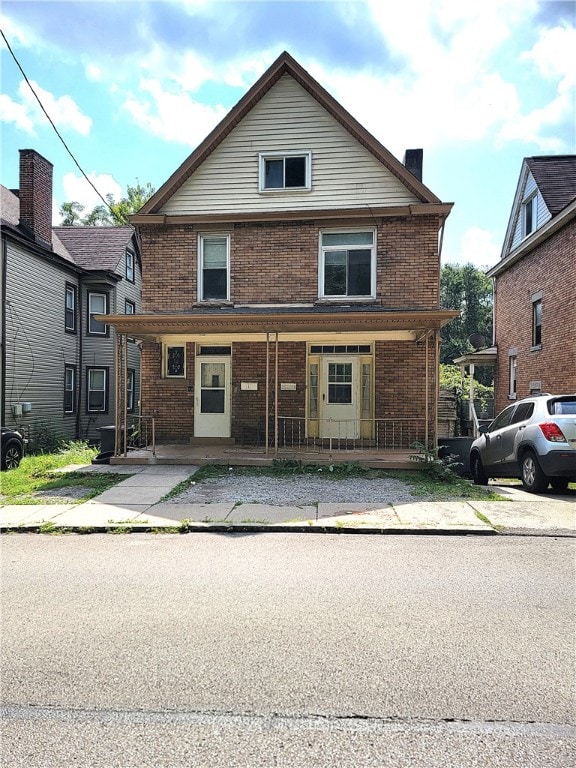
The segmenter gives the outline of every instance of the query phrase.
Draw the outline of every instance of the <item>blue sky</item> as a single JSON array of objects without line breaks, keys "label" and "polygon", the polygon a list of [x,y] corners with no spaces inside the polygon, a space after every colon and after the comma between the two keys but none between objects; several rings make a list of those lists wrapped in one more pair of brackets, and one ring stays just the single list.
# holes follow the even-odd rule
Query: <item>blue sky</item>
[{"label": "blue sky", "polygon": [[[2,0],[0,26],[51,117],[79,163],[101,193],[121,197],[136,180],[159,187],[283,50],[287,50],[401,161],[406,148],[424,148],[424,183],[444,201],[456,203],[446,228],[442,261],[488,267],[498,260],[523,156],[576,153],[576,2],[524,0],[405,0],[401,3],[384,0],[250,0],[182,0],[74,2]],[[0,40],[1,71],[0,124],[2,146],[0,182],[10,188],[18,187],[18,149],[35,148],[54,164],[55,210],[65,201],[76,200],[89,210],[99,202],[41,112],[4,42]]]}]

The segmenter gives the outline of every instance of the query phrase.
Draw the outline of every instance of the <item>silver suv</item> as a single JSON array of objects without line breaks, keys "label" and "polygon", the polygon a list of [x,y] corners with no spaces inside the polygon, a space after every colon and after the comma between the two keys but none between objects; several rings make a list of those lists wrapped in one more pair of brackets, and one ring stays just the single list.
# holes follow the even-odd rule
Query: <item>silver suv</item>
[{"label": "silver suv", "polygon": [[563,396],[543,395],[526,398],[507,407],[494,419],[481,436],[472,443],[470,451],[470,467],[474,484],[485,485],[490,477],[507,478],[520,478],[527,492],[541,492],[550,485],[557,490],[565,489],[570,481],[576,481],[576,394]]}]

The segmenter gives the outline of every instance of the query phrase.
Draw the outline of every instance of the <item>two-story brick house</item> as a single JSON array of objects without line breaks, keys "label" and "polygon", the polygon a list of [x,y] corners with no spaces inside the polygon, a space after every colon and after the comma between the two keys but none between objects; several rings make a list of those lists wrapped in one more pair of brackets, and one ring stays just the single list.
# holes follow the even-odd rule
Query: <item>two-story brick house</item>
[{"label": "two-story brick house", "polygon": [[576,155],[526,157],[523,161],[500,260],[488,273],[494,280],[494,338],[497,351],[495,378],[495,395],[497,411],[502,409],[512,400],[540,392],[561,393],[576,392]]},{"label": "two-story brick house", "polygon": [[436,434],[439,329],[457,313],[439,308],[440,234],[452,205],[443,203],[421,182],[421,150],[407,152],[412,171],[397,160],[291,57],[284,52],[133,218],[141,238],[144,275],[142,314],[131,318],[115,315],[105,318],[119,333],[143,338],[142,413],[154,416],[158,441],[168,443],[202,442],[211,439],[247,441],[259,436],[267,445],[352,444],[407,448],[415,440],[433,442]]},{"label": "two-story brick house", "polygon": [[[98,442],[101,427],[115,423],[114,331],[94,319],[94,314],[109,311],[135,313],[140,311],[141,289],[141,265],[138,240],[133,227],[52,227],[52,164],[34,150],[20,150],[20,188],[12,191],[2,186],[2,286],[1,414],[3,425],[22,428],[33,436],[39,431],[68,439],[79,438]],[[138,409],[140,370],[140,353],[136,342],[128,342],[127,407],[133,413]]]}]

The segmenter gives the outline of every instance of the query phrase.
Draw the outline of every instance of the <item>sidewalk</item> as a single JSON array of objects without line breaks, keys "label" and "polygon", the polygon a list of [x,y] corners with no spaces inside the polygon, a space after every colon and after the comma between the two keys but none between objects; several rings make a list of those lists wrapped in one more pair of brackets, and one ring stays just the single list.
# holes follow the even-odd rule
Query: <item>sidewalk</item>
[{"label": "sidewalk", "polygon": [[99,472],[111,471],[133,475],[93,499],[79,504],[0,505],[0,531],[39,531],[106,532],[111,530],[180,531],[224,530],[389,533],[481,534],[494,535],[499,533],[576,536],[576,500],[565,495],[536,496],[526,493],[517,487],[493,486],[508,501],[483,501],[473,500],[384,504],[321,503],[303,507],[224,503],[168,503],[160,501],[169,491],[192,474],[197,467],[179,465],[129,466],[88,465],[82,471]]}]

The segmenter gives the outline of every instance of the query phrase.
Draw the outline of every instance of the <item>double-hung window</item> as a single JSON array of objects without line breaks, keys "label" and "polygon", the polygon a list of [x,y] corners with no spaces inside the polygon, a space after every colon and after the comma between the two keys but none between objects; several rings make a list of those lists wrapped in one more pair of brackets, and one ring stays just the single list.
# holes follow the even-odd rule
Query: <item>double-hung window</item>
[{"label": "double-hung window", "polygon": [[509,399],[515,399],[517,395],[517,354],[510,354],[509,357],[509,394],[508,392]]},{"label": "double-hung window", "polygon": [[128,412],[134,412],[135,396],[135,370],[130,368],[127,371],[126,394],[126,406]]},{"label": "double-hung window", "polygon": [[542,300],[540,296],[539,298],[534,298],[532,304],[532,347],[540,347],[542,343]]},{"label": "double-hung window", "polygon": [[537,223],[537,195],[535,193],[524,202],[522,206],[522,218],[523,236],[525,237],[532,233],[536,229]]},{"label": "double-hung window", "polygon": [[64,396],[63,409],[65,414],[73,414],[76,410],[76,367],[71,365],[65,365],[64,372]]},{"label": "double-hung window", "polygon": [[126,249],[126,279],[130,282],[134,282],[135,266],[135,258],[134,253],[131,249]]},{"label": "double-hung window", "polygon": [[199,301],[221,300],[225,301],[229,299],[230,274],[230,236],[226,234],[200,234],[199,239]]},{"label": "double-hung window", "polygon": [[109,336],[108,328],[106,324],[98,321],[93,317],[96,314],[107,314],[108,298],[107,293],[93,292],[88,292],[88,335]]},{"label": "double-hung window", "polygon": [[259,191],[302,190],[309,191],[311,187],[311,151],[291,151],[287,152],[281,152],[259,153]]},{"label": "double-hung window", "polygon": [[376,259],[375,244],[375,230],[322,231],[320,235],[320,269],[319,282],[321,298],[345,298],[354,297],[363,298],[375,296]]},{"label": "double-hung window", "polygon": [[75,286],[66,282],[65,291],[65,331],[69,333],[76,333],[76,318],[77,296],[77,290]]},{"label": "double-hung window", "polygon": [[108,369],[104,367],[89,367],[87,370],[87,412],[107,412],[108,406]]}]

